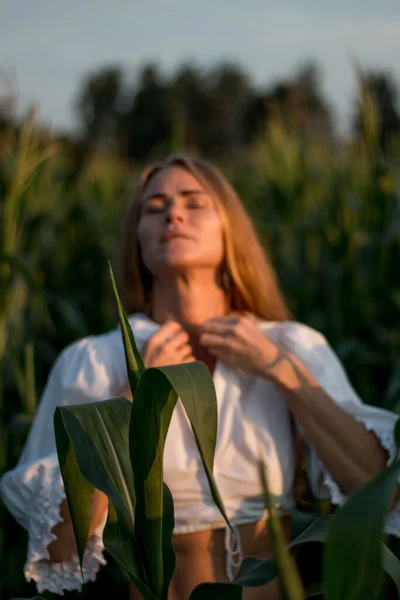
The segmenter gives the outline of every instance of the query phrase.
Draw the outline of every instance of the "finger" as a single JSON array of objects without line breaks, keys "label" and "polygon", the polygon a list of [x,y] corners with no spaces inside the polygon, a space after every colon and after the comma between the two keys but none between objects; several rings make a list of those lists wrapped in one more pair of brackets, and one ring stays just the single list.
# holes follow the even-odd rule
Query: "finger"
[{"label": "finger", "polygon": [[233,335],[233,330],[234,324],[213,320],[211,320],[202,325],[202,330],[203,334],[210,334],[217,335],[223,337],[228,337]]},{"label": "finger", "polygon": [[167,341],[158,345],[154,350],[154,356],[164,361],[169,364],[179,362],[182,360],[182,356],[192,353],[192,349],[188,342],[188,335],[184,332],[180,332],[169,342]]},{"label": "finger", "polygon": [[223,349],[224,348],[230,348],[232,341],[229,337],[218,334],[210,333],[205,333],[200,336],[200,343],[210,349],[211,348],[217,349],[219,348]]},{"label": "finger", "polygon": [[212,347],[208,348],[208,350],[211,355],[218,360],[219,360],[227,364],[231,364],[232,365],[235,361],[235,354],[228,349],[227,348],[217,347]]},{"label": "finger", "polygon": [[193,352],[192,348],[188,345],[184,345],[176,354],[176,356],[179,362],[186,361],[189,357],[193,356]]},{"label": "finger", "polygon": [[173,334],[173,335],[180,331],[183,331],[182,325],[179,322],[175,321],[166,321],[160,328],[158,332],[160,338],[166,338]]},{"label": "finger", "polygon": [[239,319],[239,315],[228,315],[230,316],[226,316],[214,317],[208,320],[203,323],[203,327],[210,325],[216,324],[229,325],[234,325],[238,323]]},{"label": "finger", "polygon": [[216,358],[222,360],[223,362],[227,362],[223,359],[225,359],[227,355],[226,349],[225,349],[218,347],[209,347],[208,350],[210,354]]},{"label": "finger", "polygon": [[178,364],[182,362],[185,358],[193,353],[193,351],[190,345],[184,342],[180,347],[176,348],[171,348],[165,344],[155,349],[154,354],[154,360],[161,364]]},{"label": "finger", "polygon": [[181,364],[192,363],[192,362],[196,362],[196,358],[191,354],[190,354],[182,360]]},{"label": "finger", "polygon": [[175,334],[171,334],[171,336],[166,339],[164,343],[164,349],[169,352],[172,352],[179,349],[181,346],[186,345],[189,339],[189,335],[184,331],[179,331]]},{"label": "finger", "polygon": [[153,346],[157,346],[164,342],[171,336],[171,338],[177,333],[183,330],[181,326],[178,322],[174,321],[168,321],[160,327],[160,329],[150,338],[148,343]]}]

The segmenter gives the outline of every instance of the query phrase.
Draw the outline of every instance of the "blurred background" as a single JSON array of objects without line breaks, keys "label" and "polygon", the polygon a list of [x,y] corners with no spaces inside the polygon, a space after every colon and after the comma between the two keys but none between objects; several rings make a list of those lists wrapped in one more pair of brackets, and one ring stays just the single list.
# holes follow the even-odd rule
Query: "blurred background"
[{"label": "blurred background", "polygon": [[[400,412],[400,101],[400,6],[397,0],[328,3],[311,0],[251,0],[190,2],[182,0],[116,0],[99,3],[2,0],[0,14],[0,474],[15,466],[50,370],[60,350],[78,338],[107,331],[116,325],[117,317],[107,270],[108,259],[118,272],[118,245],[122,219],[142,166],[170,152],[186,152],[213,160],[231,180],[253,218],[263,243],[271,253],[294,317],[323,332],[339,355],[356,390],[365,402]],[[0,599],[35,595],[35,587],[22,579],[27,536],[0,503]],[[111,560],[95,584],[86,585],[80,598],[96,598],[100,589],[124,597],[126,580]]]}]

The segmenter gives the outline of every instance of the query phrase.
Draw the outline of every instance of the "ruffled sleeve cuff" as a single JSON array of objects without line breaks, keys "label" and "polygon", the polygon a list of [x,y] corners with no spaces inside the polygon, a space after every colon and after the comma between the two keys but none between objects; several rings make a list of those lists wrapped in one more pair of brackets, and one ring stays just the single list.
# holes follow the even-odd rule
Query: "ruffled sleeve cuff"
[{"label": "ruffled sleeve cuff", "polygon": [[[332,400],[355,419],[363,424],[368,431],[373,431],[383,447],[388,451],[388,465],[392,462],[396,455],[396,446],[394,436],[394,429],[399,416],[387,410],[363,403],[353,388],[339,359],[322,334],[303,324],[292,322],[285,322],[281,329],[280,343],[297,355],[309,371]],[[333,504],[340,505],[345,502],[346,496],[322,463],[311,443],[307,439],[301,426],[297,423],[299,430],[303,435],[304,442],[305,458],[309,479],[313,493],[319,498],[329,498]],[[387,515],[385,532],[400,537],[400,500]]]},{"label": "ruffled sleeve cuff", "polygon": [[[322,463],[314,451],[312,451],[313,456],[309,457],[312,466],[309,472],[313,491],[316,496],[320,498],[329,498],[334,505],[343,505],[347,499],[346,495],[332,476]],[[382,447],[388,452],[388,464],[389,466],[396,456],[397,450],[394,435],[394,428],[386,427],[377,425],[373,418],[355,416],[355,418],[364,425],[367,431],[373,431],[380,442]],[[388,534],[400,537],[400,499],[387,515],[384,532]]]},{"label": "ruffled sleeve cuff", "polygon": [[[66,498],[60,471],[56,457],[51,457],[30,465],[25,472],[13,485],[22,486],[25,492],[24,496],[27,503],[26,509],[27,519],[20,522],[28,529],[28,537],[27,558],[24,567],[24,574],[27,581],[35,581],[39,594],[45,590],[62,595],[67,591],[77,590],[81,591],[83,583],[94,581],[101,566],[106,564],[103,554],[104,549],[102,535],[107,517],[106,514],[93,535],[88,541],[83,562],[83,580],[82,576],[77,551],[67,561],[56,563],[49,560],[48,546],[56,537],[52,532],[53,527],[63,520],[60,514],[60,503]],[[2,482],[4,495],[6,486],[12,489],[12,483]],[[12,471],[7,476],[12,477]]]}]

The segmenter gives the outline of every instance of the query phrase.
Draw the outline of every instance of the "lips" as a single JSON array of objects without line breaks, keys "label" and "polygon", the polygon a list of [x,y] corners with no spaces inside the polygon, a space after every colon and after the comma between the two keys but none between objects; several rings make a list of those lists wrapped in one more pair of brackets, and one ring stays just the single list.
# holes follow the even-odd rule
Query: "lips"
[{"label": "lips", "polygon": [[173,239],[192,239],[192,238],[183,232],[178,230],[171,230],[169,231],[168,231],[162,236],[161,241],[163,243],[167,242]]}]

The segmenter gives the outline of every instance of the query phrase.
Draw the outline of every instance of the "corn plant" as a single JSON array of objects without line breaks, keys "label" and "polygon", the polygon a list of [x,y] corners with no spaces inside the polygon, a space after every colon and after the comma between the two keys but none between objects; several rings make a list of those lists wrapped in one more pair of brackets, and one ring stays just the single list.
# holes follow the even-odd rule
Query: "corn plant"
[{"label": "corn plant", "polygon": [[[91,501],[95,487],[105,493],[109,501],[108,519],[104,532],[105,547],[124,568],[146,600],[167,599],[169,585],[175,566],[175,558],[171,542],[174,521],[172,497],[162,478],[163,449],[172,413],[179,397],[189,418],[214,500],[229,527],[229,522],[212,475],[217,428],[217,412],[215,392],[211,378],[205,365],[201,362],[176,366],[145,369],[113,281],[118,307],[127,365],[128,378],[134,402],[119,398],[79,406],[60,407],[56,409],[54,421],[58,455],[75,534],[79,557],[82,562],[91,520]],[[223,586],[239,598],[241,585]],[[293,566],[286,564],[284,568],[289,574]],[[289,596],[294,600],[303,597],[299,595]],[[203,593],[209,596],[208,585]],[[246,568],[241,577],[248,575]],[[215,597],[218,589],[212,588]]]},{"label": "corn plant", "polygon": [[[2,160],[0,208],[1,222],[0,231],[0,367],[3,376],[6,361],[13,371],[19,391],[27,413],[33,418],[36,408],[32,378],[33,358],[33,350],[32,345],[25,347],[25,369],[18,364],[17,352],[11,352],[15,343],[15,339],[19,337],[21,317],[26,305],[28,294],[37,295],[40,288],[34,275],[32,267],[26,259],[21,243],[26,216],[28,212],[29,196],[40,174],[41,169],[54,155],[56,151],[54,144],[42,140],[36,128],[34,116],[32,113],[24,123],[18,135],[11,131],[6,132],[0,141],[0,156]],[[3,414],[2,386],[0,392],[0,420]]]},{"label": "corn plant", "polygon": [[[91,520],[91,507],[94,490],[99,489],[107,495],[109,503],[108,518],[103,534],[105,546],[125,570],[146,600],[167,600],[169,586],[175,567],[175,557],[171,541],[174,524],[172,495],[162,479],[163,449],[172,413],[179,396],[190,421],[213,498],[227,524],[231,527],[212,475],[217,427],[217,415],[215,391],[207,368],[201,363],[145,369],[112,277],[118,308],[125,353],[129,383],[134,401],[122,397],[83,405],[57,407],[54,417],[54,423],[58,456],[72,521],[80,562],[82,566]],[[354,494],[336,514],[317,518],[286,549],[268,490],[267,479],[260,468],[270,515],[270,529],[276,556],[269,559],[246,558],[232,584],[202,583],[191,594],[190,600],[202,600],[213,598],[240,599],[243,586],[257,587],[269,582],[279,574],[288,600],[303,600],[323,591],[327,599],[379,600],[386,569],[400,593],[400,563],[381,540],[386,510],[394,494],[400,467],[400,451],[391,465]],[[309,542],[325,542],[323,580],[319,586],[305,592],[288,552]],[[395,431],[396,441],[400,446],[400,420]]]},{"label": "corn plant", "polygon": [[[222,166],[252,215],[263,241],[270,251],[295,319],[307,323],[325,334],[341,358],[356,390],[366,402],[400,412],[400,290],[398,272],[400,257],[399,149],[394,146],[384,162],[379,151],[373,107],[366,105],[364,136],[336,147],[298,138],[297,133],[287,131],[283,122],[270,122],[263,135],[246,154],[238,154],[230,164]],[[2,330],[3,364],[0,394],[3,398],[0,419],[0,472],[14,467],[36,407],[36,395],[42,391],[51,365],[60,351],[77,338],[106,331],[114,326],[114,301],[108,283],[106,258],[116,256],[119,224],[130,196],[130,183],[137,178],[136,169],[102,156],[76,171],[65,147],[57,160],[51,159],[49,138],[28,122],[24,126],[5,133],[0,143],[0,234],[1,256],[0,333]],[[23,595],[27,588],[22,575],[26,546],[25,534],[0,505],[0,596]],[[391,538],[388,543],[400,556],[400,546]],[[174,146],[182,144],[182,136],[177,135]]]}]

